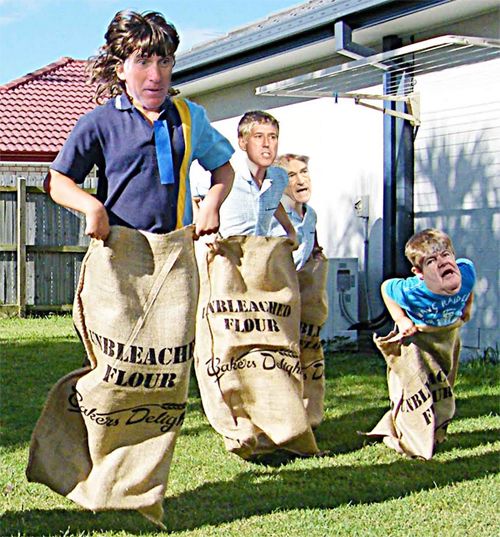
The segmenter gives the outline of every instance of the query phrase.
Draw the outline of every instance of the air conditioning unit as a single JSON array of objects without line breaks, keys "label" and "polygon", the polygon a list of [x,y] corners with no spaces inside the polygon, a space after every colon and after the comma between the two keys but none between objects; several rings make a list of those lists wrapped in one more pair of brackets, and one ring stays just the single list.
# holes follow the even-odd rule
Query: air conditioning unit
[{"label": "air conditioning unit", "polygon": [[351,325],[358,322],[358,258],[330,258],[327,284],[327,288],[329,309],[328,318],[321,332],[321,337],[325,342],[327,348],[331,347],[335,348],[335,342],[339,342],[339,346],[343,343],[357,343],[357,331],[350,329]]}]

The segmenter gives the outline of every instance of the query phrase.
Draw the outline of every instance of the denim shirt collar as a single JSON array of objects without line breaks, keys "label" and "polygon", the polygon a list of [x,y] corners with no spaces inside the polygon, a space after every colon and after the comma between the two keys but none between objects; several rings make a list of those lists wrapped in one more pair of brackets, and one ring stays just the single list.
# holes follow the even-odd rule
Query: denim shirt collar
[{"label": "denim shirt collar", "polygon": [[[273,181],[273,177],[272,168],[274,167],[269,167],[266,171],[264,179],[261,186],[260,190],[267,190]],[[244,166],[240,173],[242,179],[244,179],[248,184],[258,186],[252,176],[248,166]],[[267,186],[264,189],[261,187],[265,185]]]}]

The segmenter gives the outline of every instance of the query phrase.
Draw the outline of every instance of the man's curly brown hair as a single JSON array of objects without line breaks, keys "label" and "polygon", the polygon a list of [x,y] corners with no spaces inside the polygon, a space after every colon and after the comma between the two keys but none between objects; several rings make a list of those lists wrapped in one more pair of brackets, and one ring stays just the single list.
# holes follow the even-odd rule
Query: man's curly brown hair
[{"label": "man's curly brown hair", "polygon": [[96,85],[95,101],[100,102],[103,97],[112,97],[123,93],[124,89],[123,83],[118,77],[116,68],[135,52],[145,57],[156,55],[161,57],[174,56],[179,44],[179,36],[173,24],[165,19],[162,14],[152,11],[148,11],[141,14],[130,10],[123,10],[118,12],[108,26],[105,36],[105,44],[99,48],[97,55],[90,58],[88,67],[89,75],[89,82]]}]

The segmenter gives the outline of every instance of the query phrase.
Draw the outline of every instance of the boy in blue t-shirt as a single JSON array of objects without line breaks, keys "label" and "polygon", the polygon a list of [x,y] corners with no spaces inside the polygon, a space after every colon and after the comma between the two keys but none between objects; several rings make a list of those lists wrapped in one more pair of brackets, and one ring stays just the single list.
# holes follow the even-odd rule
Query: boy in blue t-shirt
[{"label": "boy in blue t-shirt", "polygon": [[413,266],[411,271],[416,275],[408,278],[395,278],[387,280],[381,286],[383,300],[402,337],[410,336],[417,332],[419,326],[449,326],[460,319],[469,321],[473,297],[473,288],[476,278],[475,268],[470,260],[462,258],[456,260],[451,238],[440,230],[429,228],[415,234],[409,239],[405,247],[405,255]]}]

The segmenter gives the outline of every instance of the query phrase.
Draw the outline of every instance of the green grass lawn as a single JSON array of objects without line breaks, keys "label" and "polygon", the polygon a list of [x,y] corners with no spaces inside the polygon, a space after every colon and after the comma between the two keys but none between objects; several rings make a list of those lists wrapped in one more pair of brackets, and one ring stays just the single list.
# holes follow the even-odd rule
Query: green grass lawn
[{"label": "green grass lawn", "polygon": [[[456,386],[457,414],[449,429],[449,440],[439,447],[434,459],[426,462],[404,458],[379,443],[368,443],[357,431],[369,431],[388,408],[384,361],[378,354],[335,353],[327,356],[327,388],[325,421],[317,431],[319,448],[332,451],[330,456],[271,465],[249,463],[225,452],[222,440],[211,428],[203,414],[195,382],[191,384],[188,414],[175,451],[165,503],[166,522],[171,536],[318,537],[337,536],[490,536],[500,535],[499,497],[499,366],[484,362],[462,365]],[[27,482],[24,475],[30,435],[50,388],[61,376],[83,364],[83,350],[73,330],[70,317],[51,317],[35,319],[0,319],[2,435],[0,478],[1,507],[0,536],[96,536],[165,535],[135,512],[88,512],[42,485]]]}]

